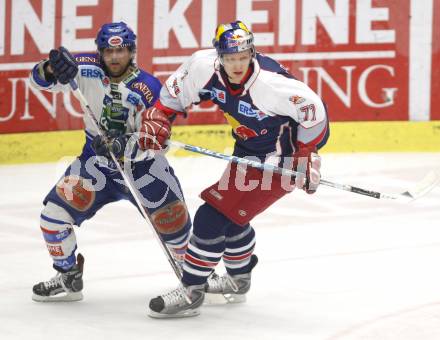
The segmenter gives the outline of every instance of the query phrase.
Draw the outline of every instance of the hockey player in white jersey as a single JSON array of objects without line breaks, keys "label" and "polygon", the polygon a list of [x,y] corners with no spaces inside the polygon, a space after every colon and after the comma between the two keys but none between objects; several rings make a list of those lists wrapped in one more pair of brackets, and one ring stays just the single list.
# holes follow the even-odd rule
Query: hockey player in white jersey
[{"label": "hockey player in white jersey", "polygon": [[[104,24],[96,36],[97,53],[84,53],[73,56],[63,47],[51,51],[48,58],[35,65],[30,76],[33,86],[42,90],[56,92],[70,90],[69,81],[75,80],[88,102],[99,123],[101,130],[105,132],[110,142],[100,136],[88,116],[84,115],[85,142],[81,155],[74,161],[44,200],[44,208],[41,213],[40,226],[57,275],[48,281],[38,283],[33,288],[33,299],[37,301],[73,301],[82,299],[83,281],[82,277],[84,258],[81,254],[76,255],[77,244],[73,226],[80,226],[82,222],[93,217],[100,207],[124,198],[137,205],[110,157],[109,150],[120,160],[127,159],[127,150],[132,150],[128,157],[133,157],[133,161],[124,163],[139,191],[143,207],[147,212],[152,223],[176,260],[182,261],[189,234],[191,223],[177,177],[163,156],[157,155],[153,158],[137,157],[143,155],[145,150],[157,148],[170,136],[170,117],[152,107],[159,95],[161,84],[155,77],[137,67],[134,61],[136,46],[136,35],[124,22]],[[125,148],[130,136],[137,133],[141,136],[131,148]]]},{"label": "hockey player in white jersey", "polygon": [[[243,301],[251,283],[251,272],[257,263],[257,257],[253,253],[256,241],[255,232],[249,223],[252,219],[296,186],[311,194],[316,191],[320,180],[320,158],[317,152],[326,142],[329,134],[326,110],[322,100],[308,86],[294,78],[288,71],[275,61],[255,51],[252,33],[241,21],[219,25],[213,41],[215,49],[202,50],[195,53],[169,77],[155,106],[168,115],[184,112],[193,104],[209,99],[219,106],[232,128],[232,134],[235,140],[234,156],[250,157],[302,172],[305,176],[297,176],[294,182],[275,174],[264,173],[259,170],[230,164],[219,181],[202,192],[201,196],[205,203],[197,210],[193,223],[193,232],[186,252],[181,286],[150,301],[149,315],[158,318],[184,317],[197,315],[206,294],[221,294],[231,302]],[[211,273],[221,259],[224,263],[228,274],[220,277]]]}]

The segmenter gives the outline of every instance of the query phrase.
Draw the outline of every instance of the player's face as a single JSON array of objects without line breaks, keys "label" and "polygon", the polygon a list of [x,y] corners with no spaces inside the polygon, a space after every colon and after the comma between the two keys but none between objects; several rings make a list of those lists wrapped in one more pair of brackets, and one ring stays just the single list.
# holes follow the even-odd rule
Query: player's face
[{"label": "player's face", "polygon": [[251,61],[252,55],[250,49],[245,51],[231,54],[224,54],[222,58],[224,69],[229,78],[229,81],[232,83],[239,84],[246,74],[248,70]]},{"label": "player's face", "polygon": [[122,75],[126,70],[129,64],[132,57],[132,53],[128,47],[115,47],[113,48],[107,48],[103,49],[102,53],[102,57],[105,64],[109,72],[112,77],[118,77]]}]

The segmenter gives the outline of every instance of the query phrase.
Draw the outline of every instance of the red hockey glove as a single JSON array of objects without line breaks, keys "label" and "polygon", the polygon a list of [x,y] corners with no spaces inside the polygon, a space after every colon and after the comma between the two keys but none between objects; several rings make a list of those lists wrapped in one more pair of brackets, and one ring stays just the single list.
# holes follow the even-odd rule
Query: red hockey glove
[{"label": "red hockey glove", "polygon": [[155,150],[159,150],[164,148],[166,142],[171,134],[171,124],[169,120],[167,115],[161,110],[155,107],[151,107],[143,113],[142,121],[140,130],[139,147],[143,150],[151,149]]},{"label": "red hockey glove", "polygon": [[315,147],[309,147],[303,146],[298,149],[293,155],[294,159],[294,171],[300,172],[301,174],[295,177],[295,184],[297,188],[305,190],[309,194],[315,193],[317,189],[320,182],[321,176],[320,171],[321,163],[321,159],[317,152]]}]

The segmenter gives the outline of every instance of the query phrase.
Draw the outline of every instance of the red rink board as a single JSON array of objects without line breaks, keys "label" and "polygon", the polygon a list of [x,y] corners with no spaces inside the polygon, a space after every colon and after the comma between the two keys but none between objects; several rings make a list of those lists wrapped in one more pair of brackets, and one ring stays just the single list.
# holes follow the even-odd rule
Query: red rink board
[{"label": "red rink board", "polygon": [[[5,24],[0,30],[0,133],[78,129],[82,124],[79,105],[70,95],[42,93],[37,94],[30,88],[27,77],[32,64],[45,57],[52,47],[64,45],[74,53],[94,51],[93,40],[98,29],[105,22],[123,19],[136,30],[138,37],[137,63],[143,68],[159,77],[163,81],[185,58],[198,49],[209,48],[216,23],[233,21],[239,16],[254,32],[258,51],[272,56],[290,69],[297,78],[306,82],[321,95],[329,107],[331,121],[422,120],[440,119],[439,103],[433,95],[428,104],[420,103],[421,111],[430,108],[426,118],[409,118],[410,102],[417,108],[417,93],[411,93],[409,84],[411,36],[409,18],[412,14],[411,1],[378,0],[364,1],[357,0],[273,1],[211,1],[193,0],[184,8],[185,2],[178,0],[133,1],[111,0],[91,1],[89,6],[76,6],[71,2],[55,1],[55,8],[49,6],[50,2],[39,0],[23,0],[19,9],[12,0],[0,1],[0,21]],[[438,1],[431,1],[432,23],[432,60],[429,89],[437,94],[440,90],[438,78],[440,66],[440,6]],[[176,124],[212,124],[225,122],[222,113],[209,103],[191,110],[187,120],[179,119]]]}]

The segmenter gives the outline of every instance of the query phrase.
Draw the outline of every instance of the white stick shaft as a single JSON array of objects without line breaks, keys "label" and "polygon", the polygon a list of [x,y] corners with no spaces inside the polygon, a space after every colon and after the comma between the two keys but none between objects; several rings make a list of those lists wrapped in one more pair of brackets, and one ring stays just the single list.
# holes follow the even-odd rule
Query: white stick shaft
[{"label": "white stick shaft", "polygon": [[[247,165],[261,170],[272,171],[279,174],[292,177],[294,177],[299,173],[288,169],[282,168],[271,164],[261,163],[260,162],[238,157],[237,156],[227,155],[203,148],[175,141],[168,141],[167,144],[172,146],[192,152],[201,154],[229,161],[234,163]],[[349,185],[335,183],[327,180],[321,179],[320,184],[332,187],[337,189],[351,192],[379,199],[396,199],[397,196],[389,194],[385,194],[378,192],[367,190]]]},{"label": "white stick shaft", "polygon": [[[157,240],[166,256],[168,261],[173,269],[180,282],[182,274],[179,267],[176,264],[168,248],[156,230],[147,213],[141,202],[138,191],[136,189],[120,164],[111,150],[109,150],[110,155],[117,168],[130,192],[133,196],[138,207],[142,215],[147,222]],[[70,83],[74,94],[83,105],[86,109],[86,113],[91,119],[98,134],[105,137],[104,133],[100,127],[96,117],[90,107],[87,100],[83,95],[81,91],[73,79]]]}]

